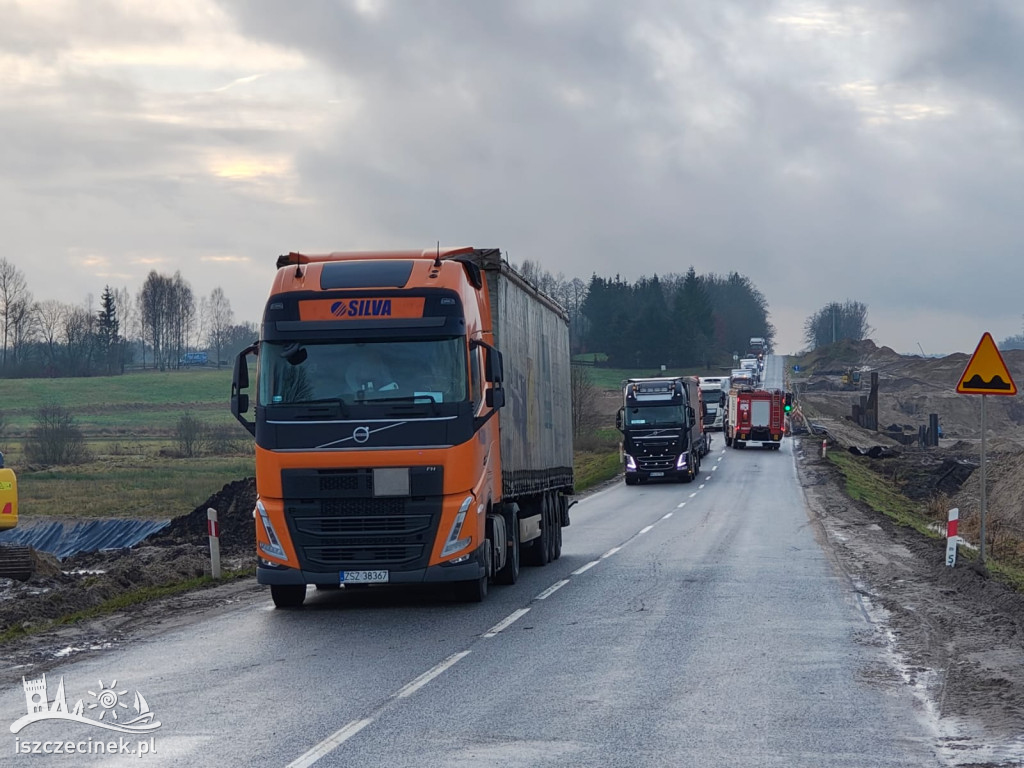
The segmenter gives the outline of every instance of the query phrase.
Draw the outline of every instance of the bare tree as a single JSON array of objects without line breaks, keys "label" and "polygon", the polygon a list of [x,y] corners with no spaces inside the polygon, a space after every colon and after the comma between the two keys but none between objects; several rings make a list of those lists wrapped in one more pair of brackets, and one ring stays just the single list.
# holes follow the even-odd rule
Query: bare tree
[{"label": "bare tree", "polygon": [[52,299],[41,302],[37,305],[38,331],[43,347],[46,360],[45,364],[49,375],[55,375],[59,370],[59,362],[58,357],[65,328],[65,318],[73,308],[69,305]]},{"label": "bare tree", "polygon": [[16,266],[4,259],[0,259],[0,322],[2,334],[2,357],[0,363],[5,370],[8,362],[8,352],[12,343],[18,334],[17,329],[20,323],[23,323],[28,312],[27,307],[31,306],[32,300],[24,275]]},{"label": "bare tree", "polygon": [[571,365],[572,413],[573,435],[576,441],[590,432],[595,427],[597,416],[597,409],[596,404],[598,391],[593,382],[589,369],[581,365]]},{"label": "bare tree", "polygon": [[216,287],[211,293],[209,298],[205,303],[205,308],[208,316],[206,324],[208,337],[208,344],[215,352],[218,369],[221,363],[222,353],[226,347],[234,320],[234,314],[229,301],[220,287]]},{"label": "bare tree", "polygon": [[167,316],[170,301],[168,296],[171,291],[171,282],[169,278],[160,275],[154,270],[149,273],[138,295],[138,304],[141,318],[143,342],[148,342],[153,351],[154,367],[165,368],[164,346],[168,343],[166,334],[168,325]]},{"label": "bare tree", "polygon": [[68,376],[85,375],[91,371],[94,348],[93,339],[96,316],[90,310],[83,307],[70,307],[68,312],[62,317],[62,340],[65,345],[65,354],[66,366],[63,372]]},{"label": "bare tree", "polygon": [[867,324],[867,306],[860,302],[848,300],[843,303],[833,302],[821,308],[805,320],[805,342],[812,348],[823,346],[842,339],[862,340],[868,337],[873,329]]}]

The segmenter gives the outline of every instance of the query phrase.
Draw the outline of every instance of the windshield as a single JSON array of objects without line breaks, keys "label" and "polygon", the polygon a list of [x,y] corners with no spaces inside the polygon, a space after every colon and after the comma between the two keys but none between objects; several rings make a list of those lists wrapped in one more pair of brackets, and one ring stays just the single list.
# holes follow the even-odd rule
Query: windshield
[{"label": "windshield", "polygon": [[264,342],[260,347],[259,400],[261,405],[297,404],[340,400],[346,404],[373,401],[400,401],[446,403],[465,401],[467,396],[466,346],[464,337],[407,341],[305,343],[285,342]]},{"label": "windshield", "polygon": [[625,426],[643,426],[647,427],[664,426],[682,426],[685,422],[684,405],[646,405],[625,408]]}]

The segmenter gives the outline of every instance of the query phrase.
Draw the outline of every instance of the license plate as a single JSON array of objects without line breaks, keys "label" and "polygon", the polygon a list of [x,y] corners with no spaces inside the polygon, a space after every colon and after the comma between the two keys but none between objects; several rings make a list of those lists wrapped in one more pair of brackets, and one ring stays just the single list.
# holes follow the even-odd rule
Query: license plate
[{"label": "license plate", "polygon": [[389,580],[389,571],[385,570],[354,570],[352,571],[340,571],[340,584],[354,584],[387,583]]},{"label": "license plate", "polygon": [[652,477],[662,477],[666,474],[663,472],[658,471],[656,472],[651,472],[650,475]]}]

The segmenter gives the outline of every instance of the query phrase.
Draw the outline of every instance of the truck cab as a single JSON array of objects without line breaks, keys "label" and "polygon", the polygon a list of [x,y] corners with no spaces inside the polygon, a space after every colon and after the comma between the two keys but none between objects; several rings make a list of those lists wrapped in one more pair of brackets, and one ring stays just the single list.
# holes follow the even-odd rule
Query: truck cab
[{"label": "truck cab", "polygon": [[706,443],[693,402],[699,403],[696,381],[683,378],[664,377],[645,379],[630,379],[625,382],[623,390],[624,404],[617,413],[616,426],[622,432],[626,485],[633,485],[652,479],[665,479],[690,482],[697,476],[700,468],[700,458],[706,451]]}]

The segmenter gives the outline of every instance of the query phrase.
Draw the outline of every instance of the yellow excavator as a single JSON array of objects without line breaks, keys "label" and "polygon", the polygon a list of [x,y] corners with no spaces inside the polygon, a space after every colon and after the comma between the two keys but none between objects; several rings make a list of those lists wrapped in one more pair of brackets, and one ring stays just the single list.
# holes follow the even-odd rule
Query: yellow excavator
[{"label": "yellow excavator", "polygon": [[[30,546],[6,544],[0,542],[0,578],[7,578],[25,581],[30,578],[34,570],[34,560]],[[14,528],[18,523],[18,506],[17,479],[15,473],[4,465],[3,456],[0,452],[0,532]]]}]

